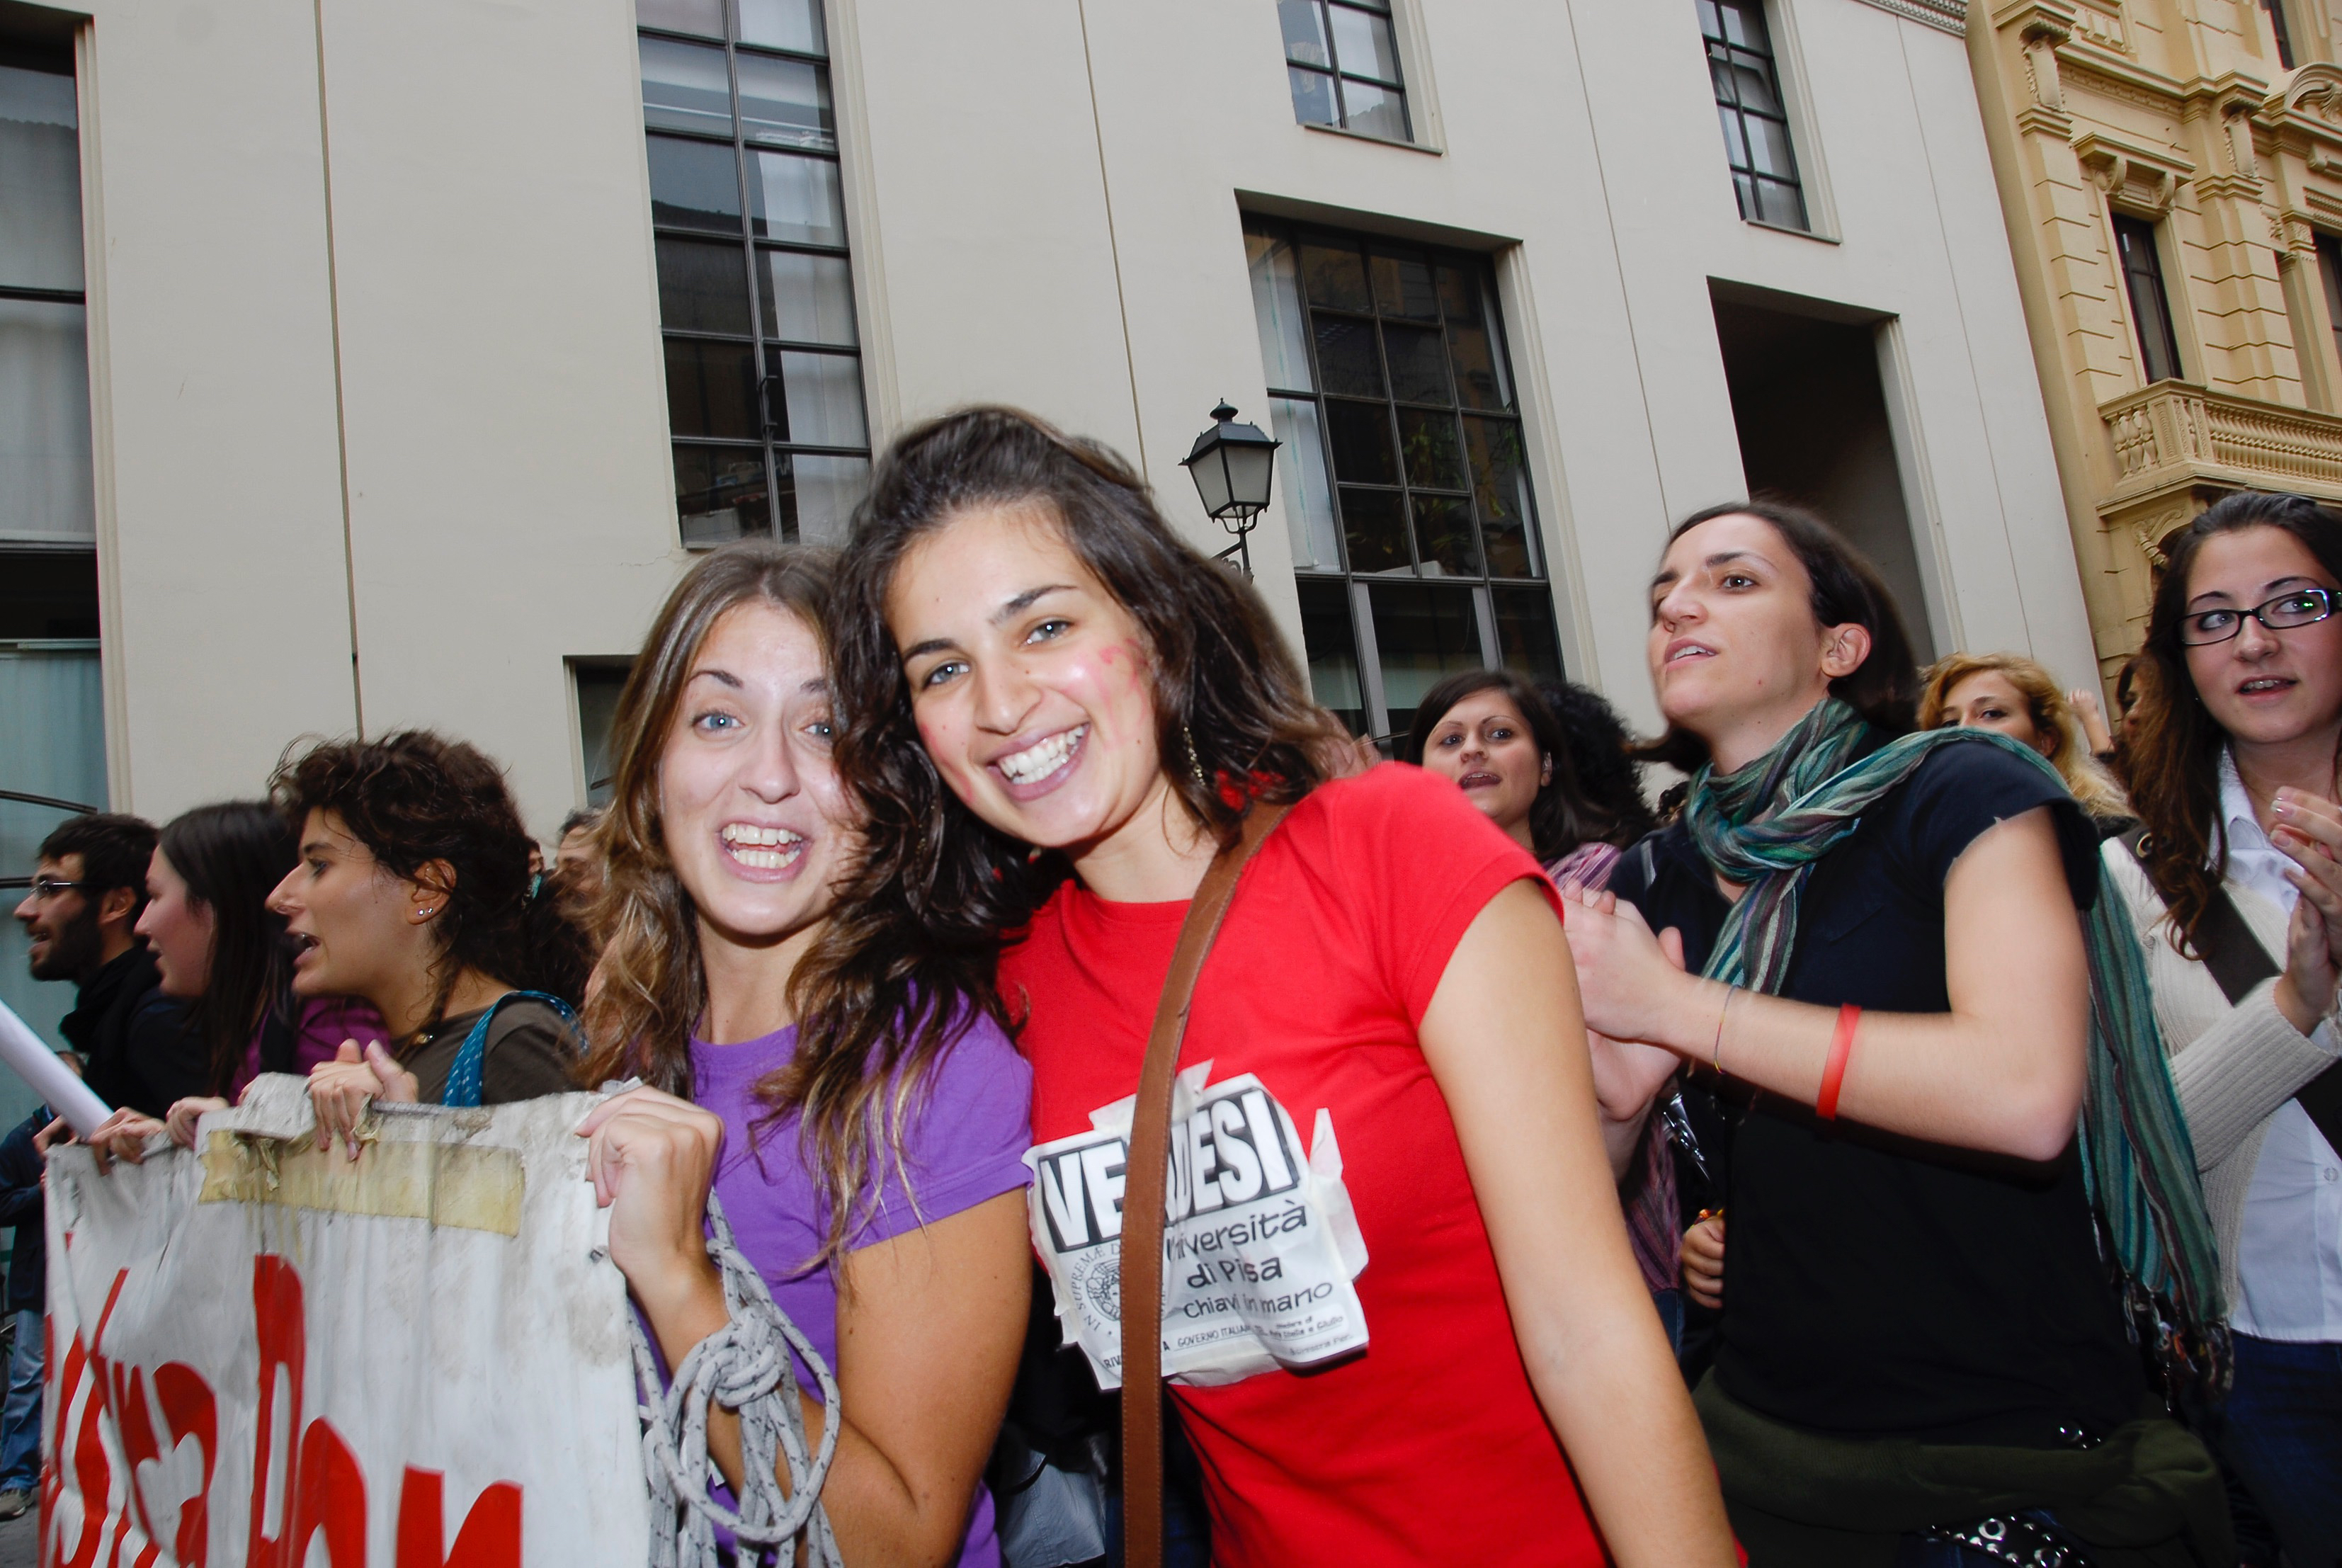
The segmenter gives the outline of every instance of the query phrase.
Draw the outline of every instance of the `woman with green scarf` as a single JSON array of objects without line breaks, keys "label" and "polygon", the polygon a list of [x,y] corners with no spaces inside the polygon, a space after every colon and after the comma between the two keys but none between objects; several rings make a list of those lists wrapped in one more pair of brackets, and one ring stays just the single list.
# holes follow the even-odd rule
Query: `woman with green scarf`
[{"label": "woman with green scarf", "polygon": [[1752,1568],[2053,1563],[2110,1568],[2206,1568],[2234,1562],[2221,1484],[2208,1457],[2149,1389],[2150,1361],[2191,1376],[2217,1354],[2218,1274],[2134,942],[2099,907],[2095,834],[2057,775],[2030,749],[1973,729],[1911,734],[1917,673],[1890,597],[1873,570],[1817,519],[1790,508],[1747,503],[1699,513],[1676,530],[1652,588],[1648,658],[1667,731],[1656,753],[1695,775],[1681,819],[1628,853],[1606,894],[1572,904],[1567,925],[1591,1029],[1640,1045],[1652,1084],[1688,1063],[1733,1106],[1725,1303],[1716,1363],[1696,1397]]}]

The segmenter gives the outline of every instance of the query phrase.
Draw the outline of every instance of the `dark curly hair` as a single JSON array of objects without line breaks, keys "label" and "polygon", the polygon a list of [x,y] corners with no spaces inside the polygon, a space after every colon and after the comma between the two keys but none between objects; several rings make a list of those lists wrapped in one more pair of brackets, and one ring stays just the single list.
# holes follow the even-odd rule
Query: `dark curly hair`
[{"label": "dark curly hair", "polygon": [[403,880],[422,880],[436,863],[452,872],[440,912],[432,925],[441,945],[432,969],[437,990],[429,1016],[436,1021],[457,978],[468,969],[511,986],[535,987],[539,982],[529,934],[530,855],[535,847],[496,764],[473,745],[416,729],[367,740],[328,741],[281,760],[270,781],[270,800],[297,834],[312,811],[331,812],[385,872]]},{"label": "dark curly hair", "polygon": [[[1803,508],[1766,498],[1713,505],[1686,517],[1668,534],[1669,545],[1693,528],[1721,516],[1751,515],[1769,524],[1809,576],[1811,611],[1821,626],[1859,624],[1870,633],[1871,649],[1860,667],[1832,681],[1829,692],[1852,707],[1869,724],[1893,736],[1912,732],[1921,682],[1907,634],[1890,590],[1867,558],[1818,515]],[[1657,740],[1636,749],[1636,760],[1663,762],[1689,774],[1711,760],[1705,741],[1672,724]]]},{"label": "dark curly hair", "polygon": [[[2187,649],[2179,641],[2181,618],[2187,613],[2193,561],[2206,542],[2218,535],[2257,527],[2277,528],[2297,541],[2336,585],[2342,585],[2342,515],[2305,495],[2244,493],[2226,496],[2163,544],[2168,560],[2152,603],[2145,647],[2130,666],[2139,695],[2134,740],[2125,745],[2130,805],[2147,831],[2139,849],[2143,865],[2169,910],[2171,943],[2182,954],[2195,955],[2194,936],[2227,873],[2227,844],[2218,809],[2220,757],[2229,737],[2203,704],[2187,664]],[[2337,768],[2342,771],[2342,742],[2337,742]]]},{"label": "dark curly hair", "polygon": [[1252,798],[1296,801],[1326,776],[1326,760],[1351,742],[1336,719],[1312,702],[1306,680],[1257,595],[1239,575],[1196,553],[1162,518],[1144,481],[1116,454],[1016,409],[982,405],[936,418],[904,433],[879,464],[845,554],[829,615],[833,680],[839,717],[838,767],[867,811],[868,880],[924,923],[927,941],[974,949],[1023,922],[1066,866],[985,824],[945,785],[916,731],[901,657],[887,626],[886,599],[897,568],[913,545],[967,509],[1037,504],[1056,521],[1071,551],[1136,622],[1146,644],[1161,768],[1183,809],[1224,844],[1235,838]]},{"label": "dark curly hair", "polygon": [[1624,720],[1602,695],[1582,684],[1557,681],[1540,683],[1536,689],[1559,724],[1567,748],[1579,799],[1611,824],[1607,831],[1591,832],[1586,835],[1625,848],[1657,827],[1658,822],[1644,792],[1641,765],[1632,757],[1633,738]]},{"label": "dark curly hair", "polygon": [[226,1094],[245,1060],[255,1026],[289,983],[291,965],[285,942],[286,918],[265,907],[270,893],[298,863],[297,831],[265,801],[234,801],[197,806],[174,819],[161,830],[158,851],[186,885],[190,902],[210,912],[213,922],[212,953],[204,992],[190,1008],[190,1023],[205,1044],[212,1094]]}]

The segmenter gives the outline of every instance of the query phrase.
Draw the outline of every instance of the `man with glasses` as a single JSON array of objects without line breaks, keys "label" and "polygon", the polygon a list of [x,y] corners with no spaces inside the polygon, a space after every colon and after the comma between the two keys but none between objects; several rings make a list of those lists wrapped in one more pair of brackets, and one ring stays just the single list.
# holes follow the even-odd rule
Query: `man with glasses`
[{"label": "man with glasses", "polygon": [[30,971],[35,980],[69,980],[78,987],[77,1006],[60,1022],[59,1029],[86,1064],[85,1078],[93,1091],[112,1108],[130,1107],[159,1119],[175,1099],[209,1092],[201,1044],[187,1027],[184,1004],[161,994],[155,961],[133,928],[146,902],[146,874],[159,834],[153,825],[135,816],[107,813],[75,817],[54,830],[41,846],[31,891],[14,912],[30,937]]}]

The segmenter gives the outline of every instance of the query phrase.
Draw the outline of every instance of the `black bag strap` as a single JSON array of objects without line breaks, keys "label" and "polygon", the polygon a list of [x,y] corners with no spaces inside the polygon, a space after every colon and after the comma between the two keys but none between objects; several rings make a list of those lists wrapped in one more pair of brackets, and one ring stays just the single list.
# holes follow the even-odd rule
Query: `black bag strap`
[{"label": "black bag strap", "polygon": [[[2238,1004],[2255,987],[2282,973],[2281,966],[2262,944],[2223,885],[2217,888],[2193,935],[2194,944],[2231,1006]],[[2342,1063],[2337,1063],[2304,1086],[2295,1095],[2329,1144],[2342,1152]],[[2144,872],[2147,868],[2142,851],[2147,831],[2141,826],[2122,834],[2122,842]]]},{"label": "black bag strap", "polygon": [[[2282,966],[2267,953],[2223,885],[2217,887],[2191,937],[2207,967],[2232,1007],[2240,1004],[2255,987],[2282,973]],[[2144,826],[2137,826],[2121,835],[2121,842],[2153,882],[2143,852],[2147,834]]]}]

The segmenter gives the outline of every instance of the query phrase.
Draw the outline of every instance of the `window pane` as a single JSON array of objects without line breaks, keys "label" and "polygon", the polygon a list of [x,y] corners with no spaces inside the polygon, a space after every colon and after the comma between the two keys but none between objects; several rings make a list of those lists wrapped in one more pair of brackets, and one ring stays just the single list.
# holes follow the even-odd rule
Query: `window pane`
[{"label": "window pane", "polygon": [[1518,427],[1510,422],[1468,416],[1464,419],[1466,450],[1490,573],[1498,576],[1533,576],[1540,574],[1535,544],[1526,468],[1522,461]]},{"label": "window pane", "polygon": [[800,454],[776,454],[776,464],[783,477],[782,513],[801,543],[843,544],[846,539],[853,510],[867,490],[869,464],[866,458]]},{"label": "window pane", "polygon": [[614,792],[613,766],[609,750],[617,703],[629,672],[628,664],[583,664],[573,666],[582,758],[589,807],[607,804]]},{"label": "window pane", "polygon": [[766,335],[777,339],[851,346],[858,343],[850,265],[846,257],[766,250],[767,285],[765,315]]},{"label": "window pane", "polygon": [[763,237],[842,247],[846,242],[836,163],[826,159],[782,153],[758,152],[752,155],[755,161],[751,188],[753,231]]},{"label": "window pane", "polygon": [[1365,13],[1337,3],[1328,8],[1339,70],[1346,75],[1368,76],[1394,84],[1400,80],[1399,60],[1387,18]]},{"label": "window pane", "polygon": [[736,0],[737,37],[742,43],[789,49],[802,53],[826,55],[827,51],[821,0]]},{"label": "window pane", "polygon": [[677,444],[674,450],[677,504],[683,540],[689,546],[713,546],[746,534],[769,532],[768,486],[762,452]]},{"label": "window pane", "polygon": [[1778,122],[1748,115],[1744,119],[1753,172],[1785,178],[1794,178],[1795,171],[1786,126]]},{"label": "window pane", "polygon": [[1344,77],[1342,90],[1346,116],[1344,123],[1346,129],[1400,142],[1412,140],[1405,107],[1404,95],[1396,91]]},{"label": "window pane", "polygon": [[1800,189],[1795,185],[1758,178],[1756,184],[1758,204],[1758,216],[1765,222],[1793,229],[1805,230],[1809,225]]},{"label": "window pane", "polygon": [[729,145],[652,135],[647,145],[654,220],[656,224],[700,228],[738,234],[740,219],[736,154]]},{"label": "window pane", "polygon": [[1366,314],[1373,310],[1363,262],[1356,250],[1305,243],[1300,245],[1301,272],[1307,296],[1313,305]]},{"label": "window pane", "polygon": [[1469,488],[1458,444],[1456,415],[1446,411],[1397,410],[1400,444],[1407,484],[1411,486],[1462,492]]},{"label": "window pane", "polygon": [[1382,335],[1388,360],[1392,395],[1401,401],[1447,404],[1450,401],[1445,352],[1438,331],[1385,324]]},{"label": "window pane", "polygon": [[1393,449],[1390,418],[1386,404],[1331,401],[1326,405],[1335,474],[1343,483],[1398,484],[1398,471]]},{"label": "window pane", "polygon": [[1451,324],[1447,335],[1448,347],[1455,374],[1458,402],[1466,407],[1500,409],[1507,406],[1489,338],[1485,330],[1476,325],[1460,326]]},{"label": "window pane", "polygon": [[1347,585],[1338,582],[1304,581],[1298,584],[1305,650],[1313,697],[1320,705],[1332,711],[1354,734],[1365,734],[1368,728],[1360,684]]},{"label": "window pane", "polygon": [[1335,99],[1331,75],[1291,65],[1288,69],[1289,84],[1297,123],[1338,125],[1340,117]]},{"label": "window pane", "polygon": [[1749,156],[1739,112],[1728,106],[1718,105],[1719,121],[1726,150],[1728,163],[1736,169],[1745,169],[1749,166]]},{"label": "window pane", "polygon": [[732,133],[730,90],[724,49],[645,36],[638,38],[646,122],[651,127],[707,133],[729,137]]},{"label": "window pane", "polygon": [[1313,402],[1277,398],[1271,400],[1272,434],[1283,444],[1277,466],[1284,505],[1296,568],[1305,571],[1341,571],[1337,529],[1326,465],[1318,409]]},{"label": "window pane", "polygon": [[1717,101],[1735,100],[1741,107],[1778,115],[1786,114],[1775,91],[1764,61],[1755,56],[1736,55],[1731,64],[1718,64]]},{"label": "window pane", "polygon": [[836,146],[834,115],[826,67],[808,63],[741,52],[736,55],[743,132],[748,141],[834,152]]},{"label": "window pane", "polygon": [[776,354],[784,397],[785,427],[777,436],[793,444],[855,447],[867,444],[858,358],[851,355],[783,351]]},{"label": "window pane", "polygon": [[1385,385],[1372,322],[1319,313],[1313,319],[1324,389],[1335,393],[1377,397],[1384,395]]},{"label": "window pane", "polygon": [[1470,589],[1376,582],[1368,588],[1388,724],[1394,735],[1406,733],[1421,697],[1446,675],[1485,667]]},{"label": "window pane", "polygon": [[1331,65],[1324,33],[1318,0],[1278,0],[1277,9],[1287,60],[1324,67]]},{"label": "window pane", "polygon": [[1497,588],[1491,589],[1499,656],[1503,666],[1535,680],[1561,680],[1564,674],[1549,592],[1543,589]]},{"label": "window pane", "polygon": [[1396,572],[1410,574],[1414,569],[1406,541],[1403,498],[1398,492],[1344,488],[1340,493],[1341,510],[1352,572],[1361,574]]},{"label": "window pane", "polygon": [[39,535],[77,542],[95,540],[85,306],[65,303],[0,300],[0,533]]},{"label": "window pane", "polygon": [[723,31],[720,0],[636,0],[636,10],[638,25],[720,38]]},{"label": "window pane", "polygon": [[756,440],[762,436],[753,347],[749,345],[669,338],[665,344],[671,432],[677,436],[703,435],[727,439]]},{"label": "window pane", "polygon": [[1304,318],[1299,300],[1297,269],[1292,245],[1282,237],[1248,232],[1246,237],[1256,315],[1267,386],[1271,389],[1314,390],[1304,334]]},{"label": "window pane", "polygon": [[0,65],[0,285],[79,291],[84,285],[75,85],[72,75]]},{"label": "window pane", "polygon": [[1439,319],[1439,309],[1430,266],[1417,258],[1375,255],[1369,262],[1372,285],[1378,309],[1383,315],[1434,323]]},{"label": "window pane", "polygon": [[739,242],[704,242],[663,235],[656,240],[662,324],[669,329],[736,334],[745,336],[751,332],[745,252]]},{"label": "window pane", "polygon": [[1476,577],[1482,575],[1479,552],[1474,534],[1470,504],[1465,498],[1414,494],[1410,498],[1422,574],[1426,576],[1458,575]]}]

